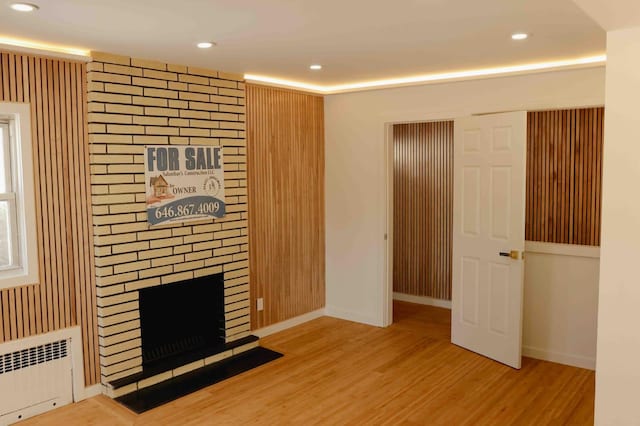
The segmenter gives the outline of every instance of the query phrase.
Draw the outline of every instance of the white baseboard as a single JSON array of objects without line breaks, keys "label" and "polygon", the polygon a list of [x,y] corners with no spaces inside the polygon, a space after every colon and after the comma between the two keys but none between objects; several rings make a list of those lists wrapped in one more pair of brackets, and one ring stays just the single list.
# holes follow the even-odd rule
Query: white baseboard
[{"label": "white baseboard", "polygon": [[407,294],[395,292],[393,294],[393,299],[396,300],[413,303],[438,307],[442,308],[451,309],[451,301],[447,300],[439,299],[423,296],[418,296]]},{"label": "white baseboard", "polygon": [[82,400],[90,398],[99,395],[103,393],[102,385],[100,383],[90,386],[84,388],[84,392],[82,398],[78,400]]},{"label": "white baseboard", "polygon": [[362,314],[331,307],[325,307],[325,315],[332,317],[349,321],[361,323],[377,327],[384,327],[380,319],[370,317]]},{"label": "white baseboard", "polygon": [[567,354],[555,352],[533,347],[523,346],[522,348],[523,356],[557,363],[591,370],[595,370],[596,364],[596,360],[593,358],[583,357],[583,356]]},{"label": "white baseboard", "polygon": [[280,322],[257,330],[255,330],[250,333],[261,338],[296,326],[310,321],[321,317],[325,315],[325,309],[323,308]]}]

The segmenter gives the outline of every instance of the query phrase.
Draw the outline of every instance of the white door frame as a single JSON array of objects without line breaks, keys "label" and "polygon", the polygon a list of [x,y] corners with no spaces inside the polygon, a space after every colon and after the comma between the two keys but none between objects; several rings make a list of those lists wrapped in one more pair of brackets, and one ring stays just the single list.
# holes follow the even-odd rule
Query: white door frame
[{"label": "white door frame", "polygon": [[393,323],[393,240],[394,236],[393,232],[394,214],[393,206],[394,194],[393,180],[394,172],[394,160],[393,127],[394,123],[385,123],[385,192],[386,202],[385,215],[386,235],[384,251],[384,257],[385,261],[384,268],[383,288],[385,289],[382,301],[383,326],[387,327]]}]

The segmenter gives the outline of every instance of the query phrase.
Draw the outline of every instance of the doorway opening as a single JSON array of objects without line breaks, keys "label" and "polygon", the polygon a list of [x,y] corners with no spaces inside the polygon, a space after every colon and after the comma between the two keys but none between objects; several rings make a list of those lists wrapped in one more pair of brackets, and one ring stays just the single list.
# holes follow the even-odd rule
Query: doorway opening
[{"label": "doorway opening", "polygon": [[393,260],[391,273],[394,299],[449,308],[451,301],[453,190],[453,148],[454,120],[392,124],[390,130],[392,157],[392,253]]}]

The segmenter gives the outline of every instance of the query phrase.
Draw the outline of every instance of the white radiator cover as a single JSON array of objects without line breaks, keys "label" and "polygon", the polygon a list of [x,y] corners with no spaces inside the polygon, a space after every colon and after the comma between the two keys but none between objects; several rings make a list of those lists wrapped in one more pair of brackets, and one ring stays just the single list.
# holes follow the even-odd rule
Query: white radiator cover
[{"label": "white radiator cover", "polygon": [[0,344],[0,421],[0,425],[7,425],[70,403],[83,397],[83,368],[79,329],[74,328]]}]

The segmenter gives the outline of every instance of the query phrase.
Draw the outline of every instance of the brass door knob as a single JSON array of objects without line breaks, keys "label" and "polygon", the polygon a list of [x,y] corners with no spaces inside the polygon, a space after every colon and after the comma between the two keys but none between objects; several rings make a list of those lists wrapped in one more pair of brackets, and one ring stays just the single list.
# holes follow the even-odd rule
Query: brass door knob
[{"label": "brass door knob", "polygon": [[509,257],[515,260],[519,260],[521,258],[520,253],[520,252],[516,250],[512,250],[508,252],[499,252],[499,255],[505,257]]}]

